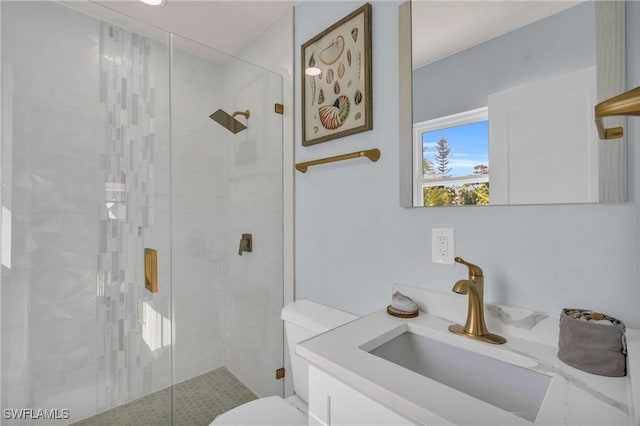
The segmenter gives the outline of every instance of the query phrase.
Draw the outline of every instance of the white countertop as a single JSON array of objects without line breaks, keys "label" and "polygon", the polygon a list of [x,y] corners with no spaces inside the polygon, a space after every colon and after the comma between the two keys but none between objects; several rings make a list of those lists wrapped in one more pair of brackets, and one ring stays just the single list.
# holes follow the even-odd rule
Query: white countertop
[{"label": "white countertop", "polygon": [[[503,345],[490,345],[450,333],[447,328],[453,321],[442,316],[421,312],[417,318],[402,319],[389,316],[383,309],[301,343],[297,347],[298,354],[351,387],[418,424],[503,425],[533,424],[531,422],[368,352],[379,344],[405,331],[426,335],[451,344],[552,376],[549,387],[534,423],[538,425],[634,425],[633,395],[630,376],[619,378],[605,377],[587,373],[564,364],[557,357],[557,346],[548,343],[554,338],[525,339],[535,326],[552,330],[553,317],[536,313],[514,322],[507,309],[496,306],[489,311],[506,323],[510,322],[525,332],[509,333],[514,327],[492,328],[488,315],[487,321],[490,331],[499,332],[509,340]],[[637,347],[637,332],[631,331],[632,351]],[[466,298],[453,295],[464,301],[462,315],[466,315]],[[637,364],[637,354],[633,353],[633,362]],[[526,320],[534,316],[536,321]]]}]

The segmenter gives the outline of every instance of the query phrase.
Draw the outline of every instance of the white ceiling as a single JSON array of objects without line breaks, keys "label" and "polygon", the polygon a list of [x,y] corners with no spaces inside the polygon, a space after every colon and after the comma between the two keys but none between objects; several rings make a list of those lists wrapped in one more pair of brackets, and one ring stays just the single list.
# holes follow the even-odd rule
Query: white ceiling
[{"label": "white ceiling", "polygon": [[[87,0],[67,2],[74,7],[103,15],[104,7],[123,14],[136,20],[173,33],[229,54],[235,54],[262,31],[293,7],[297,0],[256,0],[252,1],[238,0],[167,0],[163,6],[149,6],[137,0]],[[562,0],[551,1],[539,0],[439,0],[412,0],[413,63],[415,67],[437,60],[573,6],[582,1]],[[106,13],[105,19],[121,22],[116,15]]]},{"label": "white ceiling", "polygon": [[412,0],[412,33],[413,67],[418,67],[445,57],[468,48],[576,5],[582,1],[558,0],[554,1],[526,0],[497,1],[477,0],[452,0],[444,1],[422,0]]},{"label": "white ceiling", "polygon": [[162,6],[151,6],[144,4],[137,0],[111,0],[107,1],[91,0],[91,3],[97,4],[119,12],[137,20],[173,33],[229,54],[234,54],[276,20],[293,7],[296,1],[276,1],[264,0],[260,1],[176,0],[169,0]]}]

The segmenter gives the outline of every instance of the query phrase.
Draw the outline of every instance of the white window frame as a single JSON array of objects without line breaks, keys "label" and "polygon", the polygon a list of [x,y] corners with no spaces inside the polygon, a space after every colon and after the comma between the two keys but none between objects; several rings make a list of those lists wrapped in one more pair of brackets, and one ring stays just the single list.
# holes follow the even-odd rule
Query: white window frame
[{"label": "white window frame", "polygon": [[487,106],[434,119],[413,124],[414,176],[414,206],[424,206],[423,191],[424,187],[448,185],[460,185],[464,184],[489,182],[489,175],[474,175],[432,179],[424,178],[423,173],[423,152],[422,137],[423,133],[450,127],[454,127],[481,121],[487,121],[489,118]]}]

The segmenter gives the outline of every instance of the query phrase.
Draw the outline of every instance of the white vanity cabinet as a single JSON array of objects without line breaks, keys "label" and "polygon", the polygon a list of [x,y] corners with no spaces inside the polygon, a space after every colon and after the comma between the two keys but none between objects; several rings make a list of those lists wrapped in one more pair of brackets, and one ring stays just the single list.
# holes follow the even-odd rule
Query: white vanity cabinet
[{"label": "white vanity cabinet", "polygon": [[410,421],[406,418],[355,390],[314,366],[310,364],[309,369],[309,425],[336,426],[344,425],[355,426],[360,425],[364,426],[413,425],[417,424]]}]

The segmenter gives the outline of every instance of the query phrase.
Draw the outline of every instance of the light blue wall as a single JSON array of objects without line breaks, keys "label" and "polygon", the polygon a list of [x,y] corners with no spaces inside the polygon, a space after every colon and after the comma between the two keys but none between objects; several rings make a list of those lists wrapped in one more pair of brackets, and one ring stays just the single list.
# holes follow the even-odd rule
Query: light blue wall
[{"label": "light blue wall", "polygon": [[487,106],[489,94],[520,86],[529,82],[555,76],[595,65],[595,2],[585,2],[576,6],[440,60],[415,69],[413,73],[413,118],[415,123],[476,108]]},{"label": "light blue wall", "polygon": [[[491,206],[487,207],[408,209],[399,208],[398,85],[397,56],[398,30],[397,15],[398,1],[372,1],[374,130],[308,147],[301,147],[300,104],[300,80],[296,81],[296,162],[304,161],[374,147],[381,148],[382,156],[377,163],[359,159],[310,168],[306,174],[296,173],[296,278],[297,298],[308,298],[360,315],[385,307],[390,302],[391,284],[397,282],[449,292],[454,282],[467,274],[464,267],[432,264],[430,247],[431,227],[451,227],[455,229],[456,254],[480,265],[485,271],[485,292],[487,301],[506,303],[558,314],[562,307],[581,307],[597,309],[618,317],[632,327],[640,327],[639,254],[638,244],[639,200],[638,188],[632,183],[640,178],[634,163],[640,161],[640,118],[630,118],[628,129],[630,149],[630,203],[614,205]],[[300,75],[300,45],[362,4],[358,2],[301,1],[296,8],[295,19],[296,76]],[[629,88],[640,85],[639,40],[640,3],[629,2],[628,11]]]}]

